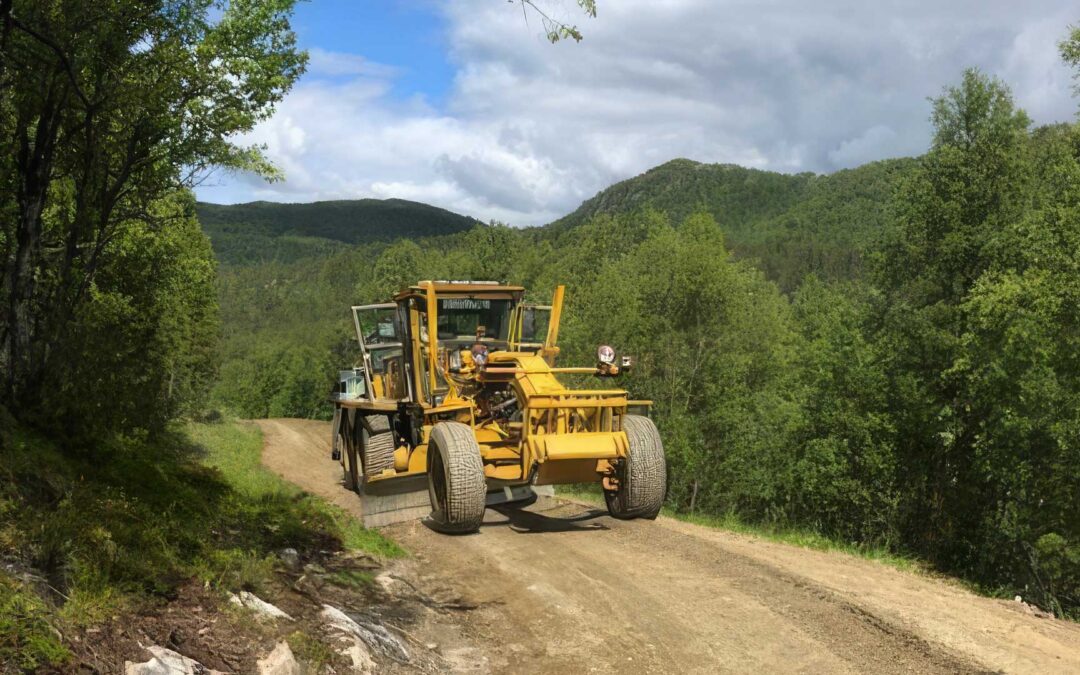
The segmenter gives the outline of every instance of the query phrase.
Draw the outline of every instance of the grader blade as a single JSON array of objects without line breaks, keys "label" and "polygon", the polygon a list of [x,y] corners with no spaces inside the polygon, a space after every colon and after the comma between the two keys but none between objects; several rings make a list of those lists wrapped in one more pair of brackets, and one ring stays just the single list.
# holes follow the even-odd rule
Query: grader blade
[{"label": "grader blade", "polygon": [[[426,474],[368,483],[361,494],[362,522],[365,527],[380,527],[424,518],[430,515],[431,509]],[[489,491],[486,496],[486,506],[490,507],[511,504],[531,504],[539,496],[554,497],[554,486],[514,486]]]},{"label": "grader blade", "polygon": [[426,517],[431,511],[426,475],[417,475],[366,483],[362,491],[361,496],[362,519],[364,527],[379,527]]}]

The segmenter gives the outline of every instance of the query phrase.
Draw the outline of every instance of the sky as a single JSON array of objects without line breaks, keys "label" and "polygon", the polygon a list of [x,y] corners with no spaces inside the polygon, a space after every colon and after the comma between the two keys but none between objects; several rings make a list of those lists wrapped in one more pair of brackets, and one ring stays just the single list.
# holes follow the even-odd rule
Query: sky
[{"label": "sky", "polygon": [[1003,80],[1036,124],[1074,120],[1080,103],[1072,94],[1072,74],[1060,60],[1057,46],[1071,25],[1080,24],[1080,7],[1072,0],[863,0],[598,0],[598,18],[582,16],[573,0],[537,0],[537,6],[580,27],[584,40],[547,43],[539,16],[505,0],[310,0],[299,4],[293,23],[301,46],[311,53],[308,70],[270,118],[237,142],[263,145],[286,179],[270,185],[252,174],[215,174],[196,190],[200,200],[226,204],[258,200],[293,202],[371,197],[411,199],[479,218],[520,226],[544,224],[569,212],[603,188],[678,157],[785,172],[827,173],[879,159],[922,154],[931,138],[929,98],[958,83],[965,68],[974,66]]}]

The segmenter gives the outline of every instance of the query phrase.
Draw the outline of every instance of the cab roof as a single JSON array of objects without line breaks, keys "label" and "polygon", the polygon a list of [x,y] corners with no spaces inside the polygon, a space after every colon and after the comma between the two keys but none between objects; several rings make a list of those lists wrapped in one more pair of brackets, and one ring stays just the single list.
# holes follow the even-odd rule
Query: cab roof
[{"label": "cab roof", "polygon": [[[505,285],[492,281],[450,281],[441,280],[431,282],[437,296],[471,295],[469,296],[483,295],[487,297],[502,297],[513,298],[525,292],[524,286]],[[415,285],[412,285],[396,294],[393,300],[397,300],[412,296],[426,294],[428,281],[422,281]]]}]

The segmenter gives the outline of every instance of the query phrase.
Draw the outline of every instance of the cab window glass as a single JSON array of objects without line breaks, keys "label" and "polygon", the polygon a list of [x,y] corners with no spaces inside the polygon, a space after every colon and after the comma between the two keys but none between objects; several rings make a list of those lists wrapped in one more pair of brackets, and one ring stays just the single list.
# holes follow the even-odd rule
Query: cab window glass
[{"label": "cab window glass", "polygon": [[478,327],[483,326],[486,339],[506,340],[508,336],[511,304],[509,300],[500,300],[469,298],[439,298],[438,303],[438,339],[472,339],[476,337]]}]

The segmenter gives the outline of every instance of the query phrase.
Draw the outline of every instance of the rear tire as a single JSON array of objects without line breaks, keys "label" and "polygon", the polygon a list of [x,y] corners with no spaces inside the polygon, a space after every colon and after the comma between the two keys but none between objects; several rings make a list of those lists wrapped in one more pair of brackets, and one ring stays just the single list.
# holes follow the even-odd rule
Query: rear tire
[{"label": "rear tire", "polygon": [[394,467],[394,453],[396,449],[393,434],[390,430],[388,418],[381,416],[368,416],[363,419],[361,425],[361,446],[363,454],[363,472],[366,479],[381,475],[387,469]]},{"label": "rear tire", "polygon": [[623,415],[622,426],[629,440],[629,451],[620,480],[618,491],[604,492],[609,514],[618,519],[644,518],[655,519],[660,511],[666,492],[666,462],[661,439],[654,423],[648,418],[635,415]]},{"label": "rear tire", "polygon": [[428,449],[428,486],[432,511],[430,519],[433,528],[440,532],[457,534],[474,532],[478,530],[483,520],[487,488],[480,450],[470,426],[456,422],[440,422],[434,426],[430,434]]}]

